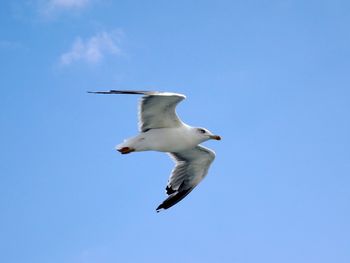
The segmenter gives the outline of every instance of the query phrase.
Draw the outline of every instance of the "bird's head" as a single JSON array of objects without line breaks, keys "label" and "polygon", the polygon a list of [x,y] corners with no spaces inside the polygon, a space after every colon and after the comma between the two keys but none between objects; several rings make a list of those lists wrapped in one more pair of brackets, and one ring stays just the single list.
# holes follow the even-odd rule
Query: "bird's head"
[{"label": "bird's head", "polygon": [[204,128],[198,127],[200,128],[195,128],[196,137],[197,135],[201,140],[202,141],[206,141],[211,139],[216,140],[221,140],[221,137],[217,135],[214,134],[208,130]]}]

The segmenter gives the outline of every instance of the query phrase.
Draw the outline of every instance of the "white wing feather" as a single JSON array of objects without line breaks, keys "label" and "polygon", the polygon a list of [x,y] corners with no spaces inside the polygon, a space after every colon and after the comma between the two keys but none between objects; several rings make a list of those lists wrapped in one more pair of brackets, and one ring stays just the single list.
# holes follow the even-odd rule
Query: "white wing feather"
[{"label": "white wing feather", "polygon": [[207,174],[209,167],[215,158],[215,153],[211,150],[200,145],[192,149],[182,152],[174,153],[170,153],[171,157],[175,160],[176,164],[169,179],[166,191],[169,197],[161,204],[158,206],[157,211],[161,209],[166,209],[174,205],[180,201],[192,191],[200,182]]}]

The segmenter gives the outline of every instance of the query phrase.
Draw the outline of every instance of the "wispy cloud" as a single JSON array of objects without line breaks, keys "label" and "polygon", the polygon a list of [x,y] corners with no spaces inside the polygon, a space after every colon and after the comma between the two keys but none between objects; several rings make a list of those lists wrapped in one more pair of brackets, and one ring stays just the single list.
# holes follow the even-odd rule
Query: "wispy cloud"
[{"label": "wispy cloud", "polygon": [[79,11],[91,4],[92,0],[46,0],[44,1],[39,1],[39,10],[41,14],[47,17],[51,17],[56,15],[65,11]]},{"label": "wispy cloud", "polygon": [[69,51],[63,53],[60,57],[60,61],[61,65],[69,65],[75,62],[80,61],[86,62],[90,64],[95,64],[99,62],[107,55],[112,55],[116,56],[121,54],[120,43],[122,35],[122,31],[117,30],[110,32],[101,32],[85,40],[78,36],[73,43]]}]

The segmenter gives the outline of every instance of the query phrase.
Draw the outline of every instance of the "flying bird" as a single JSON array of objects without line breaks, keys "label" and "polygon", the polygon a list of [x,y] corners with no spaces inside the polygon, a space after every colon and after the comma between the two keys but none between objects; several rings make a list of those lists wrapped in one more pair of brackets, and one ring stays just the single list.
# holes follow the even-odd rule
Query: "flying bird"
[{"label": "flying bird", "polygon": [[168,196],[156,209],[157,213],[162,209],[168,209],[186,197],[200,182],[207,174],[209,167],[215,158],[215,153],[211,150],[201,145],[202,142],[212,139],[221,141],[221,137],[202,127],[192,127],[182,122],[176,113],[176,105],[187,97],[182,94],[168,92],[148,91],[111,90],[109,91],[97,91],[88,93],[101,94],[136,94],[143,95],[139,104],[139,127],[140,133],[136,136],[125,140],[115,148],[122,154],[128,154],[132,152],[149,151],[156,151],[165,152],[169,154],[175,162],[175,166],[172,171],[166,187],[166,193]]}]

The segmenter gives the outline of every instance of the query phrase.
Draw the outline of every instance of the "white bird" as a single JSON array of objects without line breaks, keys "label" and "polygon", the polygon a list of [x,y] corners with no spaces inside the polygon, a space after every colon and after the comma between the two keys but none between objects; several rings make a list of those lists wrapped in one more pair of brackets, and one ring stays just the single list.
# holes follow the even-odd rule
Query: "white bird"
[{"label": "white bird", "polygon": [[212,133],[205,128],[197,127],[192,127],[182,122],[177,115],[175,109],[178,103],[185,99],[185,95],[167,92],[147,91],[111,90],[107,91],[88,92],[98,94],[139,94],[143,95],[139,105],[139,124],[140,134],[134,137],[127,139],[115,148],[122,154],[127,154],[132,152],[147,151],[154,151],[167,152],[175,162],[175,166],[171,174],[166,187],[166,194],[169,196],[156,209],[157,212],[162,209],[168,209],[180,201],[192,191],[206,175],[210,165],[215,157],[215,153],[211,150],[199,144],[210,139],[221,140],[221,137]]}]

